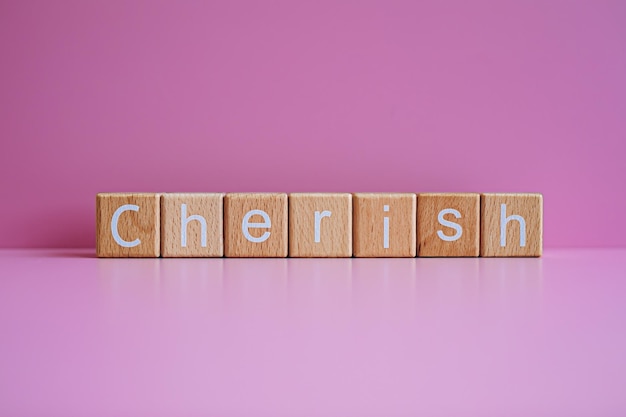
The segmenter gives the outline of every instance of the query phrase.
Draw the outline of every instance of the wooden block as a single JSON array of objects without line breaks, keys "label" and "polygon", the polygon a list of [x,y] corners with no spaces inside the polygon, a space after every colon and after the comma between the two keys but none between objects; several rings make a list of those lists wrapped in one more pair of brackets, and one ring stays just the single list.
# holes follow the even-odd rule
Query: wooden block
[{"label": "wooden block", "polygon": [[225,245],[225,256],[230,257],[286,257],[288,250],[288,206],[287,193],[228,193],[224,199]]},{"label": "wooden block", "polygon": [[478,257],[480,250],[480,194],[476,193],[418,193],[417,216],[418,257]]},{"label": "wooden block", "polygon": [[96,198],[97,232],[96,252],[98,257],[160,257],[160,195],[153,193],[99,193]]},{"label": "wooden block", "polygon": [[223,257],[223,193],[169,193],[161,195],[161,256],[166,257]]},{"label": "wooden block", "polygon": [[294,257],[352,257],[352,195],[348,193],[291,193],[289,197],[289,256]]},{"label": "wooden block", "polygon": [[353,198],[353,252],[355,257],[416,257],[416,193],[354,193]]},{"label": "wooden block", "polygon": [[541,194],[481,194],[481,256],[488,257],[537,257],[542,255],[543,201]]}]

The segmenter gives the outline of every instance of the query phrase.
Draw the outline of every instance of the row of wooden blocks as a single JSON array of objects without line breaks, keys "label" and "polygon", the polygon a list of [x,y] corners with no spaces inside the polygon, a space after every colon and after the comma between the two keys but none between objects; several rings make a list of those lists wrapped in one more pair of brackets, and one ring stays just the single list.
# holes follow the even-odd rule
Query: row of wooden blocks
[{"label": "row of wooden blocks", "polygon": [[541,194],[409,193],[187,193],[100,193],[96,197],[97,225],[97,256],[102,257],[354,257],[536,257],[542,254],[543,203]]}]

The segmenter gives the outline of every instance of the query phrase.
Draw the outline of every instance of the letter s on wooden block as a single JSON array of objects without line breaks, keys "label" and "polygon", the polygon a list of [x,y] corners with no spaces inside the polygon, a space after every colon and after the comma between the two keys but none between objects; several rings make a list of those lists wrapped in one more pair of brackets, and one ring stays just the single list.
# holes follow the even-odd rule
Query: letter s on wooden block
[{"label": "letter s on wooden block", "polygon": [[160,195],[153,193],[101,193],[96,195],[96,253],[98,257],[159,257],[160,253]]},{"label": "letter s on wooden block", "polygon": [[224,233],[225,243],[224,251],[226,257],[286,257],[288,250],[288,202],[286,193],[228,193],[224,198]]},{"label": "letter s on wooden block", "polygon": [[541,194],[494,194],[481,194],[481,257],[538,257],[542,255],[543,203],[543,198]]},{"label": "letter s on wooden block", "polygon": [[419,193],[418,198],[418,224],[417,228],[418,256],[423,257],[478,257],[480,247],[480,195],[476,193]]}]

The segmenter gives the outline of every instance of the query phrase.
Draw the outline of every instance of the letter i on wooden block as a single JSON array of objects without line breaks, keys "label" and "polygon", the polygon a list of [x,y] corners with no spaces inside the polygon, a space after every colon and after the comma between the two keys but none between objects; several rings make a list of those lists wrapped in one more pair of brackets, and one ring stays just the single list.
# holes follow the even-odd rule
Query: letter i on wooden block
[{"label": "letter i on wooden block", "polygon": [[542,194],[481,194],[481,257],[538,257],[542,255],[543,203]]},{"label": "letter i on wooden block", "polygon": [[159,257],[160,253],[160,195],[153,193],[99,193],[96,197],[96,214],[97,232],[96,253],[98,257]]},{"label": "letter i on wooden block", "polygon": [[289,197],[289,256],[294,257],[352,257],[352,195],[348,193],[291,193]]},{"label": "letter i on wooden block", "polygon": [[353,252],[355,257],[416,257],[416,193],[354,193],[353,198]]},{"label": "letter i on wooden block", "polygon": [[225,256],[230,257],[286,257],[288,252],[288,201],[286,193],[228,193],[224,198],[224,212]]},{"label": "letter i on wooden block", "polygon": [[478,257],[480,250],[480,194],[476,193],[419,193],[418,197],[417,212],[417,224],[418,256],[423,257]]},{"label": "letter i on wooden block", "polygon": [[161,195],[161,256],[166,257],[223,257],[223,193],[169,193]]}]

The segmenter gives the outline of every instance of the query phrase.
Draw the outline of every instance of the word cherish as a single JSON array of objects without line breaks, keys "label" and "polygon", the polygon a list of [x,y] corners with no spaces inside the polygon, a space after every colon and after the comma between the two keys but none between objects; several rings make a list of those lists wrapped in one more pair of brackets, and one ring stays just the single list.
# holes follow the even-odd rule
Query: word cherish
[{"label": "word cherish", "polygon": [[543,202],[541,194],[416,193],[200,193],[101,193],[96,197],[97,233],[97,257],[106,257],[413,257],[536,257],[542,255]]}]

